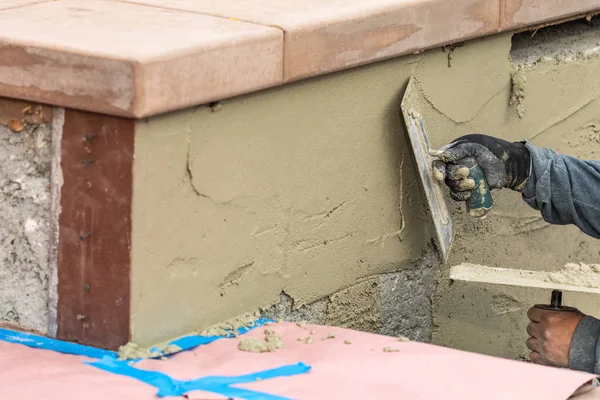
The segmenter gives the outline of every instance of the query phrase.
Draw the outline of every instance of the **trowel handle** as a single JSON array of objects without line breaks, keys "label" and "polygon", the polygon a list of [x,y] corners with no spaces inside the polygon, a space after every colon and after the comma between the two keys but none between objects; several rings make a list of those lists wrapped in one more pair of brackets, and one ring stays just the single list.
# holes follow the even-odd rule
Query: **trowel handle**
[{"label": "trowel handle", "polygon": [[466,204],[468,213],[472,216],[478,218],[482,218],[486,216],[488,211],[493,207],[493,200],[489,186],[485,178],[483,171],[474,158],[470,157],[461,160],[461,164],[462,164],[469,168],[469,178],[475,180],[475,187],[471,192],[471,196]]}]

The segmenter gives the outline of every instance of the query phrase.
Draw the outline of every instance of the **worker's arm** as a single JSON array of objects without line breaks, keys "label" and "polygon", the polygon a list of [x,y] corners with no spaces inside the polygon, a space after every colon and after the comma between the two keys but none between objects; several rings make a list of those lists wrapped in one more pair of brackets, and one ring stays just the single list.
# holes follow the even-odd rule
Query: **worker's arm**
[{"label": "worker's arm", "polygon": [[451,195],[454,200],[465,201],[470,197],[470,190],[474,187],[459,173],[461,167],[460,160],[466,157],[474,157],[483,170],[489,185],[492,189],[508,188],[521,192],[525,201],[533,208],[540,211],[544,220],[552,224],[562,225],[573,224],[590,236],[600,239],[600,161],[583,161],[573,157],[559,154],[550,149],[536,147],[526,142],[513,143],[485,135],[467,135],[456,140],[441,150],[441,160],[434,161],[434,168],[440,171],[451,191]]},{"label": "worker's arm", "polygon": [[526,147],[529,151],[531,156],[531,169],[529,179],[522,192],[524,200],[533,208],[540,211],[545,221],[558,225],[574,224],[585,233],[596,238],[600,238],[600,161],[583,161],[573,157],[559,154],[550,149],[536,147],[526,142]]},{"label": "worker's arm", "polygon": [[570,343],[568,355],[568,367],[572,369],[585,371],[593,373],[600,374],[600,320],[586,314],[580,321],[576,327]]}]

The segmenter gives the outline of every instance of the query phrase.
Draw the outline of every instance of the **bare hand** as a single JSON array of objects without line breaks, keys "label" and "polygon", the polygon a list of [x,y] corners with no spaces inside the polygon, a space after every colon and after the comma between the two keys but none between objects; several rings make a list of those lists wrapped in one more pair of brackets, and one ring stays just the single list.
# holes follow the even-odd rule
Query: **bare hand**
[{"label": "bare hand", "polygon": [[531,350],[529,357],[533,363],[552,366],[568,368],[568,359],[571,340],[578,324],[584,316],[582,312],[558,311],[554,311],[539,309],[534,307],[529,309],[527,315],[531,322],[527,326],[527,332],[530,336],[526,342],[527,347]]}]

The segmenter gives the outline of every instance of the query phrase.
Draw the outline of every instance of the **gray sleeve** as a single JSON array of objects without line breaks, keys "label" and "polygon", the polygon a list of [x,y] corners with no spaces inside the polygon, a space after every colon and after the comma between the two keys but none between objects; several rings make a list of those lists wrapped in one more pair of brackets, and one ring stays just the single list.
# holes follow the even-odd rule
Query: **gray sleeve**
[{"label": "gray sleeve", "polygon": [[535,209],[540,211],[544,220],[549,223],[559,225],[574,224],[583,232],[593,237],[600,239],[600,161],[585,161],[572,157],[559,154],[550,149],[536,147],[527,142],[526,146],[531,156],[531,168],[529,180],[522,192],[524,201]]},{"label": "gray sleeve", "polygon": [[600,341],[598,340],[600,336],[600,320],[590,316],[584,316],[577,326],[571,341],[569,353],[569,368],[571,369],[584,371],[592,373],[600,373]]}]

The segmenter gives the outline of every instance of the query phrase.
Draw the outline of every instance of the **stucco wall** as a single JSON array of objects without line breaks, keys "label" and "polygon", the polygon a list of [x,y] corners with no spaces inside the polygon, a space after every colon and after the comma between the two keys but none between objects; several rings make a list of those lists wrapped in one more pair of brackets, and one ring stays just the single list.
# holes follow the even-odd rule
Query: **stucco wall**
[{"label": "stucco wall", "polygon": [[139,122],[136,127],[133,221],[132,306],[133,340],[146,343],[211,324],[260,307],[268,307],[277,302],[282,291],[292,298],[295,309],[356,283],[358,279],[403,268],[420,257],[430,238],[420,194],[399,113],[402,90],[422,56],[412,56],[303,82],[226,101],[217,106],[192,109]]},{"label": "stucco wall", "polygon": [[[535,143],[579,156],[591,155],[597,121],[599,61],[591,56],[566,62],[544,62],[524,71],[528,78],[522,94],[511,83],[517,67],[510,61],[511,34],[503,34],[417,55],[402,57],[210,105],[137,122],[133,230],[132,339],[145,344],[212,324],[240,313],[262,308],[298,319],[292,311],[322,300],[327,304],[318,306],[314,320],[350,324],[333,316],[337,313],[351,315],[361,308],[359,328],[390,333],[407,332],[406,328],[385,332],[378,303],[395,315],[405,300],[397,296],[383,301],[383,288],[361,291],[368,280],[393,271],[414,271],[432,238],[398,108],[408,78],[414,74],[420,88],[421,108],[434,145],[439,146],[463,134],[479,132],[514,140],[530,139]],[[571,260],[590,262],[598,255],[598,245],[572,227],[549,227],[517,195],[504,191],[495,193],[496,209],[484,222],[465,217],[462,207],[455,207],[456,241],[447,267],[438,268],[439,291],[430,285],[426,296],[429,306],[435,293],[436,320],[414,323],[412,334],[428,340],[429,333],[419,336],[417,330],[427,323],[435,327],[435,342],[466,348],[478,337],[469,330],[443,331],[448,318],[455,318],[453,300],[465,294],[449,291],[448,267],[465,262],[508,268],[558,269]],[[367,293],[336,305],[335,299],[350,291]],[[520,94],[521,106],[510,104],[511,94]],[[403,278],[401,288],[412,294],[408,278]]]}]

